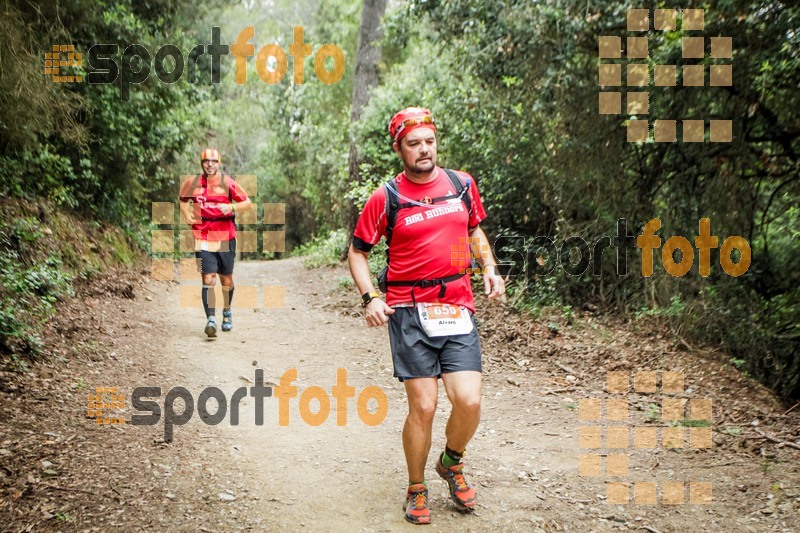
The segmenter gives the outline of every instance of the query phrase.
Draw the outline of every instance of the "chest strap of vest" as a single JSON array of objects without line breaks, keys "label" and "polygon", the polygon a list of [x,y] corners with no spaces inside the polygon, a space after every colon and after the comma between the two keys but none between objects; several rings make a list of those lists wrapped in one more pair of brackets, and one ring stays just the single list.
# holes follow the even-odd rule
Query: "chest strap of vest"
[{"label": "chest strap of vest", "polygon": [[414,294],[414,289],[419,288],[425,289],[437,286],[441,286],[437,297],[441,299],[444,297],[446,292],[446,284],[457,280],[467,274],[463,272],[444,277],[419,280],[386,280],[386,286],[408,286],[412,287],[411,294],[413,304],[416,305],[416,302]]},{"label": "chest strap of vest", "polygon": [[[231,183],[236,181],[233,175],[221,175],[221,183],[228,191],[228,197],[229,203],[233,204],[233,199],[231,189]],[[213,217],[200,216],[201,222],[212,221],[235,220],[235,212],[232,211],[230,214]],[[197,185],[202,184],[203,175],[199,173],[195,178],[189,190],[193,192]],[[208,188],[208,181],[206,177],[206,184],[201,186],[205,194],[207,194]]]},{"label": "chest strap of vest", "polygon": [[229,214],[231,215],[226,215],[215,217],[205,217],[201,216],[201,221],[216,221],[227,220],[231,220],[235,218],[235,214]]}]

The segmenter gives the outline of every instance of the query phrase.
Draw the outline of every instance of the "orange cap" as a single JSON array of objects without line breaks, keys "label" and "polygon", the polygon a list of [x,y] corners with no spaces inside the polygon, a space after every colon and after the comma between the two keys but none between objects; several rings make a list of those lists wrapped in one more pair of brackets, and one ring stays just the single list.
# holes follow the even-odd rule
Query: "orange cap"
[{"label": "orange cap", "polygon": [[217,162],[221,162],[221,159],[219,153],[216,149],[212,148],[207,148],[202,151],[200,161],[201,159],[201,163],[206,160],[216,160]]}]

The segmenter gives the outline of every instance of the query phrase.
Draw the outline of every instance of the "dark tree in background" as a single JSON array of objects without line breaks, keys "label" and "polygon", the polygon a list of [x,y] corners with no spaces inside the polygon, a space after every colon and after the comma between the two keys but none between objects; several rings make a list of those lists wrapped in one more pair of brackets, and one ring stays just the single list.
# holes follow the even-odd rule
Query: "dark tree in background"
[{"label": "dark tree in background", "polygon": [[[381,60],[381,41],[382,37],[381,20],[386,9],[387,0],[364,0],[359,31],[351,112],[351,123],[355,124],[360,121],[363,111],[369,100],[370,92],[379,83],[379,64]],[[353,135],[350,140],[348,173],[350,181],[355,184],[362,184],[360,166],[361,162],[356,139]],[[346,220],[347,243],[342,254],[343,260],[346,256],[361,206],[350,204]]]}]

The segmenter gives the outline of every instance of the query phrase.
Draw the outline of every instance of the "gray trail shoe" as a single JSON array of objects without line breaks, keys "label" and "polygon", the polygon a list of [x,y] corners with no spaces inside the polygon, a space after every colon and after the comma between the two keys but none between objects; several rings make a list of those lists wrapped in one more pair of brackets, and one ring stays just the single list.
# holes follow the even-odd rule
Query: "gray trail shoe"
[{"label": "gray trail shoe", "polygon": [[215,320],[211,317],[207,322],[204,331],[206,335],[210,338],[216,337],[217,326]]},{"label": "gray trail shoe", "polygon": [[226,310],[223,310],[223,319],[222,323],[221,328],[223,332],[227,332],[231,331],[233,326],[232,321],[232,313],[230,309]]}]

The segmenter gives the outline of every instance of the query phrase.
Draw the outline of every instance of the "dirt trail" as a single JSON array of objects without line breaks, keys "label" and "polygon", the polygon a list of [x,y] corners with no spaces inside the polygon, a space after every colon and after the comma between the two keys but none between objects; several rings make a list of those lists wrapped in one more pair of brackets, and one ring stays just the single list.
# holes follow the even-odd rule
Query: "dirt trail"
[{"label": "dirt trail", "polygon": [[[163,352],[178,377],[175,385],[183,385],[195,393],[206,386],[218,386],[230,398],[234,388],[251,385],[242,378],[254,379],[254,368],[264,368],[265,380],[276,384],[287,369],[297,368],[298,398],[291,399],[289,427],[278,425],[278,398],[265,398],[264,426],[253,424],[253,398],[243,399],[240,426],[207,426],[194,417],[186,427],[176,427],[173,447],[181,447],[189,460],[174,470],[176,512],[188,516],[204,504],[238,520],[227,522],[232,527],[259,527],[347,531],[355,527],[384,531],[406,526],[400,513],[406,475],[399,433],[405,416],[404,388],[393,378],[386,330],[369,329],[360,320],[327,311],[323,306],[327,291],[324,283],[315,283],[297,259],[268,263],[242,263],[237,266],[237,285],[281,285],[287,288],[284,308],[236,312],[234,331],[209,342],[203,338],[200,313],[170,313],[177,302],[174,291],[160,305],[173,324]],[[466,527],[480,530],[492,526],[531,528],[533,494],[509,490],[512,484],[534,488],[531,482],[515,481],[519,471],[542,471],[541,456],[546,456],[551,474],[571,471],[568,438],[544,436],[541,427],[526,424],[537,418],[535,406],[519,409],[518,402],[534,393],[498,384],[490,375],[486,381],[483,423],[470,450],[475,480],[482,479],[481,494],[485,501],[502,498],[496,509],[484,507],[469,518],[452,510],[444,483],[435,476],[432,457],[428,474],[436,528]],[[299,396],[307,386],[320,386],[330,393],[339,368],[344,368],[357,396],[368,385],[380,386],[388,398],[388,414],[383,424],[367,427],[358,416],[355,399],[348,400],[347,425],[336,425],[336,405],[331,398],[331,413],[326,422],[316,428],[305,423],[299,415]],[[442,389],[435,428],[434,451],[442,449],[447,400]],[[237,500],[222,503],[217,495],[230,488]],[[566,425],[549,429],[563,432]]]},{"label": "dirt trail", "polygon": [[[68,362],[52,381],[68,391],[61,397],[71,408],[47,415],[47,429],[24,425],[41,405],[32,399],[29,411],[0,400],[1,473],[6,487],[0,515],[9,519],[9,530],[35,529],[224,531],[237,530],[389,531],[419,528],[404,523],[401,507],[406,478],[400,435],[406,409],[403,388],[393,377],[386,329],[370,329],[349,309],[342,307],[341,281],[347,277],[345,269],[306,271],[298,258],[271,262],[238,262],[237,286],[285,286],[285,306],[279,309],[235,309],[235,330],[210,341],[204,337],[202,311],[180,308],[178,285],[160,284],[139,288],[136,300],[122,303],[110,300],[87,303],[103,318],[97,328],[108,340],[110,355],[82,365]],[[516,364],[502,361],[492,352],[500,337],[486,343],[482,422],[469,449],[468,476],[478,486],[480,506],[472,515],[461,515],[450,505],[445,485],[433,472],[434,457],[443,446],[445,417],[449,405],[442,389],[427,472],[433,512],[432,530],[607,531],[632,530],[667,531],[797,531],[800,497],[797,454],[760,458],[710,449],[628,449],[628,477],[587,477],[578,475],[579,455],[603,452],[579,448],[579,406],[581,398],[603,398],[603,379],[578,371],[566,381],[562,369],[557,379],[537,349],[521,349]],[[128,397],[135,386],[161,386],[163,398],[172,387],[185,386],[196,399],[204,387],[219,387],[229,400],[237,387],[250,387],[257,368],[264,370],[265,381],[277,383],[286,370],[297,368],[298,397],[291,399],[289,426],[279,426],[278,398],[264,398],[264,425],[254,425],[254,398],[240,401],[240,425],[231,427],[229,413],[219,425],[206,425],[196,413],[188,424],[175,427],[172,444],[158,444],[163,434],[163,420],[154,426],[97,427],[82,416],[87,391],[72,383],[78,375],[90,386],[119,385]],[[327,421],[316,427],[304,423],[298,409],[300,396],[308,387],[319,386],[329,394],[340,368],[346,369],[348,382],[358,394],[367,386],[379,386],[388,398],[388,414],[384,422],[371,428],[358,417],[355,398],[348,401],[346,426],[337,426],[334,398]],[[609,481],[698,481],[714,483],[711,505],[688,505],[678,505],[608,504],[605,483]],[[631,427],[649,404],[631,396]],[[40,473],[42,460],[54,463],[59,475],[53,478]],[[485,335],[502,336],[494,324]],[[43,396],[32,383],[29,397]],[[93,499],[87,486],[99,489]]]}]

